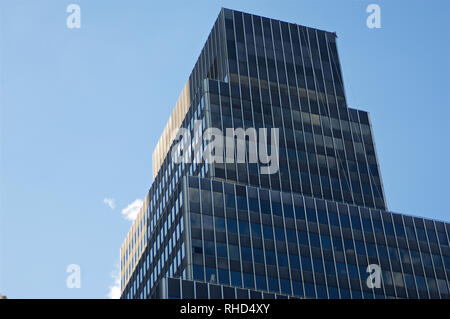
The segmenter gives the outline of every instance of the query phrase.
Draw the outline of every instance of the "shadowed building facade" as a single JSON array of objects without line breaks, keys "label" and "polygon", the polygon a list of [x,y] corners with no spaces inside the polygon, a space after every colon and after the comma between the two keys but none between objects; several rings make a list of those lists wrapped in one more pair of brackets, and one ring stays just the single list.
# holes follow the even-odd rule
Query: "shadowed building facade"
[{"label": "shadowed building facade", "polygon": [[[449,239],[450,223],[388,212],[386,203],[369,114],[347,106],[336,43],[336,34],[233,10],[222,9],[153,154],[154,181],[121,249],[121,276],[122,298],[280,298],[295,297],[318,298],[449,298],[450,256]],[[181,127],[186,128],[193,140],[200,140],[207,128],[217,128],[225,132],[227,128],[279,128],[279,169],[274,174],[260,174],[261,163],[244,162],[208,163],[200,159],[208,143],[204,141],[191,150],[193,163],[176,163],[170,153],[179,145],[172,132]],[[366,284],[368,264],[381,266],[382,287],[370,289]]]}]

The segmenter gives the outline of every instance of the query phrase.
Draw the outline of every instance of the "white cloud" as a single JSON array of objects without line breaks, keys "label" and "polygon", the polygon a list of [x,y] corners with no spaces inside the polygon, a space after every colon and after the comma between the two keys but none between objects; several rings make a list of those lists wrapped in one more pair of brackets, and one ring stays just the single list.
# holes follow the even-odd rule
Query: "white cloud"
[{"label": "white cloud", "polygon": [[143,204],[143,200],[139,199],[137,199],[134,201],[121,211],[122,215],[127,219],[133,221],[135,220],[139,212],[139,211]]},{"label": "white cloud", "polygon": [[112,285],[110,285],[108,289],[109,289],[107,294],[106,297],[110,299],[120,299],[121,290],[120,283],[120,271],[119,266],[117,263],[115,267],[116,268],[111,274],[112,279],[114,280]]},{"label": "white cloud", "polygon": [[104,198],[103,200],[104,204],[105,204],[111,208],[111,209],[115,209],[116,205],[115,204],[115,199],[111,198]]},{"label": "white cloud", "polygon": [[[108,292],[106,297],[110,299],[120,299],[121,290],[120,283],[121,285],[120,278],[120,271],[119,264],[116,264],[115,269],[111,274],[113,280],[113,284],[108,287]],[[122,216],[128,220],[134,221],[138,215],[139,211],[143,204],[143,200],[139,199],[136,199],[121,211]],[[110,198],[104,198],[104,203],[112,209],[116,208],[115,207],[115,200]]]}]

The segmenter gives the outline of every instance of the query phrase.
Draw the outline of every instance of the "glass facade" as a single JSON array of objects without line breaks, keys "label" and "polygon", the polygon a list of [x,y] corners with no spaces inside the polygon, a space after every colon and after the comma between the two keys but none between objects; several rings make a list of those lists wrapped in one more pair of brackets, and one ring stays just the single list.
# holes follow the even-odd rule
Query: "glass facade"
[{"label": "glass facade", "polygon": [[267,292],[224,285],[210,283],[190,280],[185,280],[178,278],[163,278],[154,289],[150,298],[155,299],[285,299],[296,298],[291,296]]},{"label": "glass facade", "polygon": [[383,190],[368,113],[350,108],[343,108],[337,113],[320,114],[302,110],[298,104],[294,107],[290,105],[283,107],[258,101],[251,101],[239,95],[239,87],[231,84],[209,80],[207,89],[208,113],[210,117],[209,125],[224,131],[229,127],[246,129],[251,128],[278,128],[280,133],[279,150],[279,173],[261,176],[258,163],[215,163],[212,173],[214,178],[249,184],[254,186],[304,194],[310,196],[382,209],[386,209]]},{"label": "glass facade", "polygon": [[[449,223],[388,212],[386,203],[369,114],[347,106],[336,43],[336,34],[228,9],[222,9],[156,148],[153,157],[154,181],[140,211],[121,248],[121,276],[122,298],[342,298],[449,298],[450,258]],[[279,128],[279,170],[273,174],[260,174],[260,164],[248,161],[249,153],[243,163],[206,163],[200,159],[207,146],[205,142],[189,149],[193,163],[175,163],[170,152],[179,146],[169,133],[176,127],[186,128],[193,140],[200,140],[207,128],[217,128],[225,132],[227,128]],[[373,264],[380,265],[382,277],[381,288],[370,289],[366,284],[367,266]]]},{"label": "glass facade", "polygon": [[[450,224],[369,208],[295,194],[195,177],[188,177],[188,194],[189,202],[186,218],[189,222],[188,241],[191,251],[188,260],[188,277],[198,281],[215,282],[219,284],[299,297],[318,298],[449,298],[448,276],[450,272],[449,238]],[[382,272],[382,286],[378,289],[369,289],[365,283],[368,276],[366,269],[369,264],[380,265]]]}]

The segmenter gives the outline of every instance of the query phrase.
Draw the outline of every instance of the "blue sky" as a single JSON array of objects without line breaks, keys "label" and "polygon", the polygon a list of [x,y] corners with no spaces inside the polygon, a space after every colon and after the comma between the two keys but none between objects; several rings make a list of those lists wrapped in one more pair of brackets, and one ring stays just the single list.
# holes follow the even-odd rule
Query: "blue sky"
[{"label": "blue sky", "polygon": [[[450,170],[450,108],[450,1],[364,1],[360,0],[320,1],[177,1],[1,0],[0,25],[0,292],[11,298],[105,298],[114,280],[112,274],[117,268],[120,246],[131,224],[121,212],[137,199],[143,199],[152,182],[151,154],[164,126],[222,6],[336,32],[348,104],[370,112],[389,210],[450,221],[448,205]],[[366,28],[366,6],[371,3],[380,4],[382,29]],[[66,7],[73,2],[81,7],[81,29],[66,28]],[[67,267],[70,263],[81,266],[81,289],[66,288]],[[114,199],[114,210],[104,202],[105,197]]]}]

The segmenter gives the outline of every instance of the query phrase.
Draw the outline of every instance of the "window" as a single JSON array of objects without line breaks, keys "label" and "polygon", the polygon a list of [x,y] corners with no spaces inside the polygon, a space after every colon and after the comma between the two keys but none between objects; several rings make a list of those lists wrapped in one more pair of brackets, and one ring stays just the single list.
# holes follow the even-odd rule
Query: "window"
[{"label": "window", "polygon": [[231,284],[234,286],[241,287],[242,285],[241,272],[231,271]]},{"label": "window", "polygon": [[325,270],[327,275],[331,275],[335,276],[336,274],[334,263],[333,261],[325,261]]},{"label": "window", "polygon": [[193,272],[194,280],[204,281],[204,271],[203,266],[195,265],[193,265]]},{"label": "window", "polygon": [[406,264],[410,264],[410,258],[408,250],[404,249],[400,249],[400,251],[401,261]]},{"label": "window", "polygon": [[261,290],[267,290],[267,288],[266,277],[261,275],[256,275],[256,289]]},{"label": "window", "polygon": [[311,246],[320,248],[320,244],[319,235],[314,233],[309,233],[310,241]]},{"label": "window", "polygon": [[289,204],[288,206],[288,204],[284,204],[283,206],[284,212],[285,217],[289,218],[293,218],[294,217],[294,213],[293,206]]},{"label": "window", "polygon": [[190,188],[189,191],[189,196],[190,202],[194,203],[198,203],[200,202],[199,191],[199,190],[194,188]]},{"label": "window", "polygon": [[398,237],[405,237],[405,232],[404,228],[402,224],[395,223],[394,226],[396,233]]},{"label": "window", "polygon": [[252,262],[252,253],[251,248],[245,247],[241,247],[242,259],[242,260]]},{"label": "window", "polygon": [[339,291],[337,287],[333,287],[329,286],[328,289],[328,294],[330,299],[339,299]]},{"label": "window", "polygon": [[259,211],[259,207],[258,200],[255,198],[249,198],[249,210],[252,211],[257,212]]},{"label": "window", "polygon": [[303,296],[303,287],[301,282],[297,281],[292,281],[293,290],[293,294],[297,296]]},{"label": "window", "polygon": [[273,240],[273,236],[272,227],[267,225],[263,225],[263,234],[265,239],[269,239]]},{"label": "window", "polygon": [[296,243],[297,241],[296,234],[295,230],[291,229],[286,229],[286,231],[287,241],[291,243]]},{"label": "window", "polygon": [[375,220],[373,220],[373,222],[374,232],[377,233],[383,234],[383,229],[381,221]]},{"label": "window", "polygon": [[216,244],[217,250],[217,256],[220,257],[227,258],[227,245],[223,243],[218,243]]},{"label": "window", "polygon": [[244,273],[243,275],[244,279],[244,287],[247,288],[253,289],[254,287],[254,278],[253,274]]},{"label": "window", "polygon": [[200,227],[201,225],[201,219],[200,214],[193,213],[189,214],[192,216],[190,216],[191,222],[191,227]]},{"label": "window", "polygon": [[421,261],[419,252],[415,250],[411,250],[410,252],[411,256],[411,263],[414,265],[420,265]]},{"label": "window", "polygon": [[405,274],[404,276],[406,285],[406,288],[410,289],[414,289],[416,288],[415,285],[414,277],[413,276],[409,274]]},{"label": "window", "polygon": [[298,231],[298,236],[300,245],[304,245],[307,246],[309,245],[308,241],[308,237],[306,232],[302,231]]},{"label": "window", "polygon": [[344,263],[337,262],[336,264],[337,270],[337,274],[340,276],[346,276],[347,272],[347,271],[346,267]]},{"label": "window", "polygon": [[306,257],[302,256],[301,259],[301,263],[303,271],[312,271],[312,266],[310,257]]},{"label": "window", "polygon": [[295,205],[295,209],[296,219],[305,220],[305,215],[304,208],[303,206],[299,206]]},{"label": "window", "polygon": [[269,265],[275,265],[276,267],[276,261],[275,252],[273,251],[266,251],[266,263]]},{"label": "window", "polygon": [[409,240],[415,240],[417,239],[416,236],[414,229],[412,226],[405,226],[407,236]]},{"label": "window", "polygon": [[425,278],[423,276],[417,275],[416,276],[416,281],[418,288],[419,291],[427,291],[427,287],[426,285]]},{"label": "window", "polygon": [[384,285],[391,286],[393,285],[393,282],[391,272],[387,270],[381,271],[383,280]]},{"label": "window", "polygon": [[346,253],[354,253],[354,247],[353,240],[349,239],[344,239],[344,245]]},{"label": "window", "polygon": [[204,244],[205,254],[208,255],[215,256],[215,249],[214,242],[209,241],[205,241]]},{"label": "window", "polygon": [[347,289],[345,289],[341,288],[340,290],[341,298],[344,299],[349,299],[351,298],[350,291]]},{"label": "window", "polygon": [[261,238],[262,234],[261,233],[261,225],[259,224],[251,223],[251,228],[252,236]]},{"label": "window", "polygon": [[273,277],[268,276],[269,291],[276,292],[280,291],[279,290],[278,279]]},{"label": "window", "polygon": [[316,295],[314,285],[310,283],[305,283],[305,296],[309,298],[316,298]]},{"label": "window", "polygon": [[226,203],[226,207],[231,208],[235,208],[235,198],[233,194],[225,194]]},{"label": "window", "polygon": [[239,224],[239,231],[241,235],[249,235],[250,233],[249,229],[249,225],[247,221],[241,221],[240,219]]},{"label": "window", "polygon": [[353,228],[355,230],[362,230],[361,224],[360,220],[358,216],[351,216],[352,229]]},{"label": "window", "polygon": [[205,269],[206,277],[206,281],[214,283],[217,282],[217,277],[216,270],[215,268],[207,267]]},{"label": "window", "polygon": [[220,217],[215,217],[215,226],[216,230],[226,231],[225,230],[225,219]]},{"label": "window", "polygon": [[228,232],[234,233],[237,234],[237,223],[235,219],[227,219],[227,226]]},{"label": "window", "polygon": [[275,232],[275,236],[276,240],[281,241],[285,241],[285,237],[284,230],[283,228],[275,227],[274,228]]},{"label": "window", "polygon": [[289,256],[289,260],[291,268],[291,269],[295,269],[300,270],[300,267],[299,256],[290,254]]},{"label": "window", "polygon": [[427,280],[428,288],[430,292],[436,293],[438,292],[437,290],[437,286],[435,278],[428,277],[426,278]]},{"label": "window", "polygon": [[435,267],[439,268],[443,268],[443,265],[442,260],[440,256],[441,255],[433,254],[432,255],[433,262]]},{"label": "window", "polygon": [[431,256],[430,254],[426,252],[422,252],[421,254],[422,254],[423,265],[426,267],[430,267],[434,266],[432,264]]},{"label": "window", "polygon": [[344,228],[350,228],[350,222],[349,218],[347,214],[339,214],[340,218],[341,226]]},{"label": "window", "polygon": [[214,229],[213,224],[213,218],[212,216],[204,215],[203,216],[203,225],[204,229],[210,229],[208,230]]},{"label": "window", "polygon": [[322,247],[325,249],[332,249],[331,242],[331,238],[329,236],[325,235],[321,235]]},{"label": "window", "polygon": [[326,224],[324,225],[328,224],[328,221],[326,212],[323,210],[319,210],[317,211],[318,219],[320,224]]},{"label": "window", "polygon": [[316,216],[316,212],[314,208],[307,208],[306,212],[307,216],[309,222],[316,222],[317,220]]},{"label": "window", "polygon": [[364,227],[364,231],[369,232],[373,232],[372,227],[372,225],[370,219],[364,218],[362,218],[363,225]]},{"label": "window", "polygon": [[403,274],[399,272],[392,272],[395,286],[400,288],[404,287],[404,285]]},{"label": "window", "polygon": [[446,236],[445,232],[438,232],[440,231],[437,232],[439,241],[440,244],[445,246],[449,246],[449,241],[448,243],[447,234]]},{"label": "window", "polygon": [[280,216],[282,216],[282,210],[281,203],[273,201],[272,202],[272,211],[273,215]]},{"label": "window", "polygon": [[397,249],[398,248],[392,247],[388,247],[388,250],[390,258],[392,263],[395,263],[400,261],[399,255]]},{"label": "window", "polygon": [[314,271],[318,273],[324,273],[324,271],[322,259],[314,258],[313,259]]},{"label": "window", "polygon": [[239,260],[240,260],[240,258],[239,247],[235,245],[229,245],[229,251],[230,259]]},{"label": "window", "polygon": [[229,275],[229,274],[228,270],[222,269],[218,269],[219,281],[220,284],[229,285],[230,280]]},{"label": "window", "polygon": [[247,202],[246,197],[238,196],[237,197],[237,205],[238,209],[243,210],[247,210]]},{"label": "window", "polygon": [[426,242],[427,240],[425,232],[425,230],[421,228],[416,228],[418,240],[420,241],[424,241]]},{"label": "window", "polygon": [[263,200],[263,198],[260,202],[261,206],[261,212],[263,213],[270,214],[271,211],[270,206],[270,202],[267,200]]},{"label": "window", "polygon": [[441,279],[437,279],[437,285],[441,294],[443,294],[448,295],[449,293],[448,287],[446,281],[446,280]]},{"label": "window", "polygon": [[434,243],[437,244],[438,242],[436,234],[434,230],[428,229],[427,230],[428,238],[430,243]]},{"label": "window", "polygon": [[253,249],[254,259],[255,262],[260,263],[264,263],[264,255],[263,250],[259,249]]},{"label": "window", "polygon": [[343,247],[342,240],[340,237],[333,237],[335,236],[332,237],[333,241],[334,250],[337,251],[343,251]]},{"label": "window", "polygon": [[378,245],[377,247],[378,249],[379,257],[383,259],[388,259],[388,253],[387,249],[385,245]]},{"label": "window", "polygon": [[291,293],[291,289],[290,280],[286,279],[280,279],[280,285],[281,291],[282,293],[290,295]]},{"label": "window", "polygon": [[352,298],[353,299],[362,299],[362,295],[361,291],[357,290],[351,290]]},{"label": "window", "polygon": [[339,224],[338,215],[335,213],[330,212],[329,215],[330,224],[333,226],[335,226],[339,227]]}]

